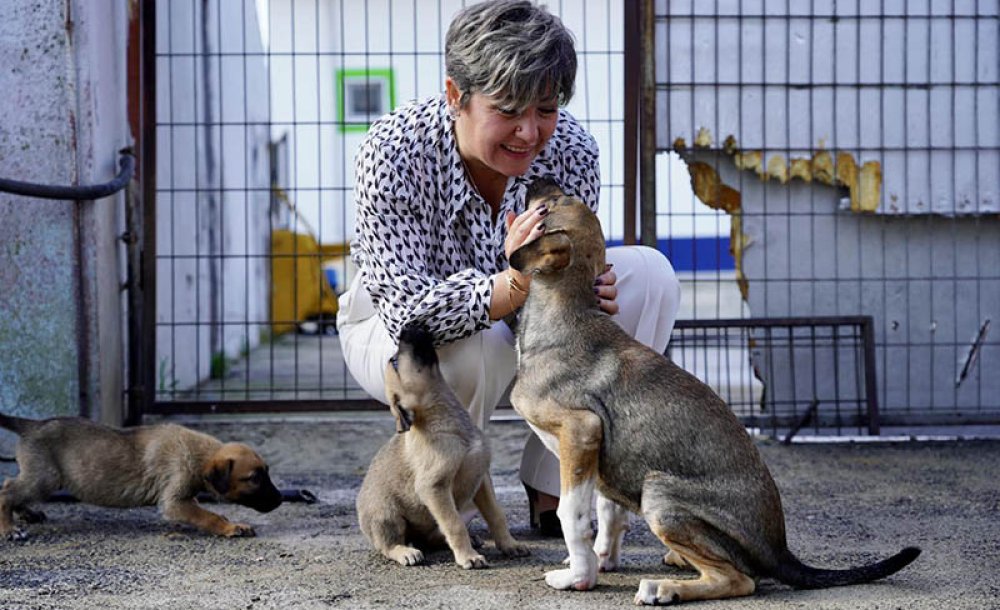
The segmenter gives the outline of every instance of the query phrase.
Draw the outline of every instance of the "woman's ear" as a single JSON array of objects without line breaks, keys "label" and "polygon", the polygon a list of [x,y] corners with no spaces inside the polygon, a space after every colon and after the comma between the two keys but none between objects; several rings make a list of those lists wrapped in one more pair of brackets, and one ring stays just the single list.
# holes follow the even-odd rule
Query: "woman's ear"
[{"label": "woman's ear", "polygon": [[446,77],[445,81],[446,95],[446,100],[452,112],[455,113],[460,109],[461,91],[451,77]]}]

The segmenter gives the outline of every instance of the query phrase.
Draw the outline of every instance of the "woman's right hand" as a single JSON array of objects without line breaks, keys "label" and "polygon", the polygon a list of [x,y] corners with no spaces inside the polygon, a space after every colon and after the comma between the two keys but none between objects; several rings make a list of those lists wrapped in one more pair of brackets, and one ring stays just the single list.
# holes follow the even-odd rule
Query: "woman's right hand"
[{"label": "woman's right hand", "polygon": [[[517,216],[512,212],[508,212],[505,219],[507,230],[504,246],[505,256],[509,259],[516,250],[542,236],[545,230],[544,219],[548,213],[547,207],[543,205],[536,208],[528,210]],[[509,272],[520,285],[527,287],[530,278],[511,268]]]}]

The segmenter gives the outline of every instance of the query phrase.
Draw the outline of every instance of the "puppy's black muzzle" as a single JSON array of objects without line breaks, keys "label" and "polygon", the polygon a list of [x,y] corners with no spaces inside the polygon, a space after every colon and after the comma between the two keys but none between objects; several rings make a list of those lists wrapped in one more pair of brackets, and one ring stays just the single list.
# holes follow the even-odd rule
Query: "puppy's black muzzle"
[{"label": "puppy's black muzzle", "polygon": [[266,513],[271,511],[280,506],[283,500],[282,494],[273,484],[268,478],[257,491],[240,496],[237,500],[237,503],[248,507],[262,513]]}]

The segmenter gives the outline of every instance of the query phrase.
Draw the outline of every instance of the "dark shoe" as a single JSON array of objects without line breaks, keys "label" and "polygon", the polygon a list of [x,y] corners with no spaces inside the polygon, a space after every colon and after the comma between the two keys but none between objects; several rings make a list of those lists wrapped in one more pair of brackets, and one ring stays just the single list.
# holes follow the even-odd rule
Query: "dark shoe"
[{"label": "dark shoe", "polygon": [[524,485],[528,499],[529,509],[529,523],[532,529],[538,529],[540,534],[546,537],[555,537],[559,538],[563,537],[560,520],[557,515],[557,511],[553,509],[544,511],[539,511],[538,507],[539,497],[539,491],[525,484]]}]

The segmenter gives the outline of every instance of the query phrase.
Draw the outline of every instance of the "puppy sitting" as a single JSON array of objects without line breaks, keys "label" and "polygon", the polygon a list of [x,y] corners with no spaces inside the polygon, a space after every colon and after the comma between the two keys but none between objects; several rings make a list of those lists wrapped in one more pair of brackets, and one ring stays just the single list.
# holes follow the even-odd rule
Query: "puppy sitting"
[{"label": "puppy sitting", "polygon": [[[554,588],[587,590],[595,587],[598,569],[614,569],[629,511],[640,512],[656,536],[671,549],[667,562],[694,567],[701,575],[695,579],[642,580],[634,600],[638,604],[664,604],[753,594],[759,578],[770,577],[802,589],[869,582],[898,572],[921,553],[912,546],[878,562],[842,570],[816,568],[803,563],[788,549],[783,511],[778,489],[746,430],[727,405],[708,386],[661,355],[629,337],[595,302],[592,283],[605,266],[605,239],[599,221],[584,203],[566,195],[552,181],[538,181],[528,189],[529,208],[547,205],[546,234],[513,252],[510,266],[532,276],[530,292],[520,316],[517,340],[519,357],[518,376],[510,401],[560,459],[561,494],[558,512],[569,554],[569,569],[548,572],[546,582]],[[595,487],[598,492],[598,538],[590,548],[590,507]]]},{"label": "puppy sitting", "polygon": [[43,521],[45,515],[28,508],[31,503],[44,500],[55,491],[64,490],[85,503],[109,507],[158,506],[166,519],[188,524],[212,534],[229,537],[256,535],[251,526],[232,522],[201,507],[195,496],[204,491],[261,512],[269,512],[281,504],[282,497],[269,478],[267,465],[253,450],[241,443],[223,443],[213,437],[173,424],[118,429],[100,425],[82,418],[25,419],[0,414],[0,426],[20,435],[16,452],[19,471],[17,478],[7,480],[0,491],[0,536],[22,540],[27,534],[14,526],[13,513],[17,512],[28,522]]},{"label": "puppy sitting", "polygon": [[458,510],[472,500],[487,522],[498,549],[507,556],[525,556],[529,551],[510,536],[504,513],[497,503],[489,474],[490,454],[486,439],[442,377],[430,333],[423,329],[408,327],[401,332],[398,351],[386,370],[386,390],[390,408],[397,420],[397,433],[373,458],[357,498],[357,513],[362,531],[371,544],[385,556],[405,566],[422,563],[424,554],[415,546],[440,547],[445,543],[453,551],[456,563],[465,569],[488,567],[485,558],[474,549],[466,526]]}]

